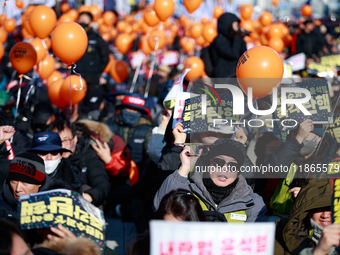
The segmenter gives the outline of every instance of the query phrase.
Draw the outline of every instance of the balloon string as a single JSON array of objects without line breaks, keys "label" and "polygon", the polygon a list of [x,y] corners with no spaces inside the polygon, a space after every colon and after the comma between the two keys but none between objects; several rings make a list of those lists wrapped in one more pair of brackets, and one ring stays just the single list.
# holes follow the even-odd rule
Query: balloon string
[{"label": "balloon string", "polygon": [[74,66],[70,68],[71,70],[71,74],[73,70],[73,74],[74,73],[79,76],[80,80],[81,88],[79,89],[75,88],[73,89],[78,91],[82,90],[84,88],[84,84],[83,83],[81,74],[76,72],[75,70],[76,66],[76,64],[74,64]]},{"label": "balloon string", "polygon": [[137,80],[142,64],[144,60],[144,56],[142,60],[140,63],[139,63],[135,71],[135,73],[133,79],[132,84],[129,91],[131,93],[135,92],[134,91]]},{"label": "balloon string", "polygon": [[42,38],[41,40],[42,44],[44,48],[48,51],[47,45],[46,44],[44,40]]},{"label": "balloon string", "polygon": [[[148,77],[147,84],[145,89],[144,98],[147,98],[149,94],[149,91],[151,83],[151,77],[152,79],[155,63],[156,58],[159,45],[159,43],[161,39],[159,38],[160,39],[156,42],[155,49],[153,52],[153,57],[150,70],[149,71]],[[159,31],[162,31],[164,22],[161,22],[161,24],[159,28]]]},{"label": "balloon string", "polygon": [[14,118],[14,123],[13,123],[15,126],[17,115],[18,117],[18,110],[20,101],[21,93],[21,85],[23,81],[23,77],[21,74],[20,77],[19,86],[17,96],[16,106],[16,110]]},{"label": "balloon string", "polygon": [[70,69],[70,91],[69,89],[70,93],[70,108],[69,106],[70,113],[69,111],[70,116],[69,120],[70,122],[70,126],[72,130],[72,85],[71,81],[72,69],[73,71],[72,66],[67,67]]},{"label": "balloon string", "polygon": [[34,88],[34,84],[32,84],[29,89],[26,96],[25,101],[26,105],[27,103],[31,92]]}]

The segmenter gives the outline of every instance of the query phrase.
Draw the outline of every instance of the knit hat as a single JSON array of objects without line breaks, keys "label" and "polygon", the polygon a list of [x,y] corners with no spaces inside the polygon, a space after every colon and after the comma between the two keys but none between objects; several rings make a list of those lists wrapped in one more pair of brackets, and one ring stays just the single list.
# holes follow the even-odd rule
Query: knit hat
[{"label": "knit hat", "polygon": [[207,159],[211,159],[219,155],[225,155],[234,158],[240,166],[242,166],[244,162],[245,158],[245,153],[243,147],[242,149],[243,144],[239,142],[226,138],[221,138],[214,142],[210,147],[210,149],[207,155]]},{"label": "knit hat", "polygon": [[45,172],[45,167],[43,159],[34,153],[26,152],[18,155],[12,160],[9,166],[9,174],[8,178],[11,180],[17,180],[25,182],[32,184],[38,184],[44,185],[46,177]]}]

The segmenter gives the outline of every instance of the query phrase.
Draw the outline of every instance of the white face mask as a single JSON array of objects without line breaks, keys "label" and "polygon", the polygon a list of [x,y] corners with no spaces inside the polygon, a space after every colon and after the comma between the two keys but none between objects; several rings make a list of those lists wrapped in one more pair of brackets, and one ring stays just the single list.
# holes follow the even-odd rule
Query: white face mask
[{"label": "white face mask", "polygon": [[50,174],[54,172],[61,161],[61,158],[59,158],[56,160],[44,161],[45,168],[45,172],[48,174]]}]

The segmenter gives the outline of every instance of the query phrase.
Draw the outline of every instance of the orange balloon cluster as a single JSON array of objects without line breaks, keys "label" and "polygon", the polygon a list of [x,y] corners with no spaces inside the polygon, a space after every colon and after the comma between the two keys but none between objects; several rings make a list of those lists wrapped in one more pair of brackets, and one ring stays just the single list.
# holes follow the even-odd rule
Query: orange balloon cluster
[{"label": "orange balloon cluster", "polygon": [[243,54],[238,62],[236,71],[237,79],[242,90],[247,96],[248,88],[252,88],[252,95],[253,99],[256,99],[264,97],[271,93],[273,87],[277,87],[280,83],[283,77],[283,73],[284,69],[282,60],[278,53],[272,49],[268,47],[264,46],[258,46],[250,49]]}]

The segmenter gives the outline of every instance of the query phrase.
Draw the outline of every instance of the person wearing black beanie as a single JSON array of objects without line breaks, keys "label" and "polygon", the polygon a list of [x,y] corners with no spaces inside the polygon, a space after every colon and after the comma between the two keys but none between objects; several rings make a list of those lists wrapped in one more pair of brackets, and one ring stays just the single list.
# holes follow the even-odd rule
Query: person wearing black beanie
[{"label": "person wearing black beanie", "polygon": [[251,187],[247,183],[243,175],[239,173],[242,166],[251,165],[250,161],[246,154],[243,144],[237,141],[226,138],[222,138],[214,142],[210,147],[209,151],[204,151],[195,163],[193,163],[195,157],[190,146],[186,146],[181,154],[181,167],[166,179],[158,191],[154,199],[154,208],[157,209],[163,196],[172,190],[181,189],[186,189],[199,199],[201,205],[206,215],[208,221],[245,222],[265,222],[267,209],[261,197],[253,192]]}]

